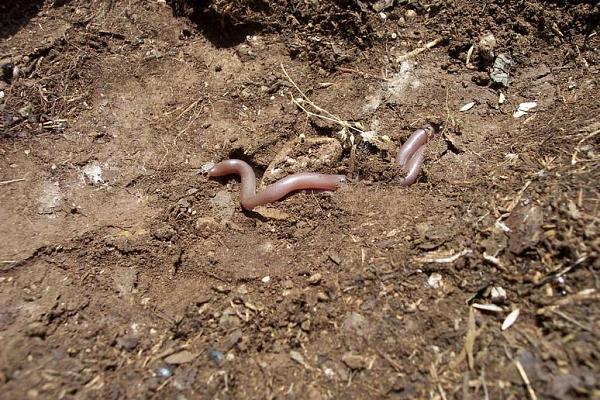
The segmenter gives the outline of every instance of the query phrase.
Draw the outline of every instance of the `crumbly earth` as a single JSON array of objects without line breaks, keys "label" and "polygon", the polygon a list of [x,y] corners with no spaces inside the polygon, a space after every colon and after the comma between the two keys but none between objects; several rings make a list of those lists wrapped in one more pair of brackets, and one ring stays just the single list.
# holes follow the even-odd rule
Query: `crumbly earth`
[{"label": "crumbly earth", "polygon": [[[5,399],[209,399],[362,399],[366,398],[491,399],[600,398],[600,256],[600,64],[599,5],[592,1],[388,1],[128,0],[39,0],[0,3],[0,61],[4,66],[0,94],[0,398]],[[243,158],[254,167],[263,185],[297,170],[346,174],[350,184],[335,193],[299,193],[250,213],[241,209],[238,199],[239,182],[233,177],[209,180],[203,173],[209,164],[231,157]],[[401,189],[392,160],[398,145],[426,121],[440,125],[440,136],[428,144],[424,171],[416,185]],[[500,84],[492,63],[505,56],[508,85]],[[521,103],[536,102],[536,106],[517,119],[513,115]],[[422,47],[420,55],[403,56]]]}]

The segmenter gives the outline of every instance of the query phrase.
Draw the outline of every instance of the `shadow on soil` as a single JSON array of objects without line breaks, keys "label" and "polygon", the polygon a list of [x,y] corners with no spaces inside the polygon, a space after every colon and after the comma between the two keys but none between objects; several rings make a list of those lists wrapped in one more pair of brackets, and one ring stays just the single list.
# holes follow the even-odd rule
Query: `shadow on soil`
[{"label": "shadow on soil", "polygon": [[235,46],[243,42],[248,35],[252,35],[261,29],[260,25],[256,23],[240,22],[235,20],[227,15],[217,12],[215,7],[210,0],[166,0],[173,11],[173,15],[177,17],[186,16],[190,21],[194,23],[203,35],[214,45],[218,48],[227,48]]},{"label": "shadow on soil", "polygon": [[0,0],[0,39],[3,39],[12,36],[32,18],[36,15],[43,6],[44,0],[14,1],[16,0]]}]

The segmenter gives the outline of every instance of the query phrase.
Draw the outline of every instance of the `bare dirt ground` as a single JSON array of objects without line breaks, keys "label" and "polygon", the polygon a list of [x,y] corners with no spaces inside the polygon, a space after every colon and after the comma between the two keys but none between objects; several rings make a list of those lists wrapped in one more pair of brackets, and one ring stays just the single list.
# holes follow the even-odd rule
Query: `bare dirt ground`
[{"label": "bare dirt ground", "polygon": [[[355,399],[372,398],[493,399],[600,398],[599,240],[600,206],[600,6],[590,1],[340,1],[177,0],[169,1],[0,1],[0,245],[0,399],[111,399],[130,398],[201,399]],[[240,209],[237,178],[209,179],[201,172],[207,164],[233,156],[251,163],[263,184],[298,170],[345,174],[351,183],[333,194],[299,193],[251,213]],[[442,136],[428,145],[424,170],[415,186],[401,188],[391,161],[399,144],[427,121],[441,125]],[[343,130],[341,124],[309,115],[291,101],[301,96],[294,83],[316,104],[357,129]],[[518,119],[512,114],[526,101],[537,105]],[[366,142],[357,130],[378,132],[379,142]],[[411,57],[403,56],[420,47],[425,51]]]}]

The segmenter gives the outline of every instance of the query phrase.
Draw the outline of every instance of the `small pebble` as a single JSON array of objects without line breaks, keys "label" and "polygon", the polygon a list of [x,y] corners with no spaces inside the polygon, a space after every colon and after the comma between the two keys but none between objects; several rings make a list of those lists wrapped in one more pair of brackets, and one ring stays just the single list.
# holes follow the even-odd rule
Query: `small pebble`
[{"label": "small pebble", "polygon": [[292,289],[294,286],[293,281],[291,279],[287,279],[282,283],[282,287],[285,289]]},{"label": "small pebble", "polygon": [[208,353],[209,357],[213,363],[217,366],[220,366],[223,362],[224,360],[224,356],[222,352],[216,349],[212,348],[211,347],[208,351]]},{"label": "small pebble", "polygon": [[126,336],[119,337],[116,342],[118,347],[123,349],[127,351],[131,351],[133,350],[138,346],[139,342],[139,337],[132,335],[124,335]]},{"label": "small pebble", "polygon": [[364,357],[350,353],[346,353],[342,358],[342,362],[349,368],[353,370],[356,370],[365,368],[366,364],[366,360]]},{"label": "small pebble", "polygon": [[183,350],[165,357],[165,362],[172,365],[176,365],[188,363],[194,360],[196,356],[195,354],[191,352],[186,350]]},{"label": "small pebble", "polygon": [[490,293],[492,301],[497,304],[502,304],[506,301],[507,297],[507,294],[505,290],[501,287],[497,286],[492,288]]},{"label": "small pebble", "polygon": [[306,363],[304,357],[299,352],[295,351],[290,351],[290,358],[300,364],[304,366],[306,365]]},{"label": "small pebble", "polygon": [[205,174],[216,165],[212,162],[208,162],[204,164],[203,164],[200,169],[199,168],[198,174]]},{"label": "small pebble", "polygon": [[266,276],[264,277],[260,280],[264,283],[269,283],[271,280],[270,276]]},{"label": "small pebble", "polygon": [[195,228],[199,235],[205,239],[211,236],[219,227],[218,223],[211,217],[199,217],[195,224]]},{"label": "small pebble", "polygon": [[406,20],[410,20],[416,17],[417,15],[416,11],[410,9],[405,12],[405,16]]},{"label": "small pebble", "polygon": [[437,289],[443,286],[442,278],[441,274],[437,273],[432,273],[429,277],[427,282],[430,287],[436,289]]},{"label": "small pebble", "polygon": [[44,324],[40,322],[36,321],[29,323],[25,329],[25,334],[30,337],[36,337],[43,338],[46,336],[47,332],[47,326]]},{"label": "small pebble", "polygon": [[12,79],[13,73],[13,64],[11,63],[4,63],[0,68],[0,79],[4,80],[4,81],[8,82]]},{"label": "small pebble", "polygon": [[218,285],[218,286],[213,287],[213,290],[219,293],[226,294],[230,292],[231,290],[231,289],[227,287],[222,285]]},{"label": "small pebble", "polygon": [[310,320],[306,320],[301,323],[301,329],[306,332],[309,332],[310,330],[311,325]]},{"label": "small pebble", "polygon": [[325,375],[328,379],[334,379],[335,377],[335,372],[331,368],[323,366],[322,369]]},{"label": "small pebble", "polygon": [[232,332],[224,339],[223,344],[224,350],[228,351],[229,350],[235,346],[242,338],[242,331],[239,329],[237,329]]},{"label": "small pebble", "polygon": [[341,259],[338,253],[334,251],[330,251],[328,255],[329,257],[335,264],[340,265],[341,261]]},{"label": "small pebble", "polygon": [[311,275],[308,280],[309,284],[313,285],[317,285],[321,280],[322,278],[322,274],[320,273],[316,273],[312,275]]},{"label": "small pebble", "polygon": [[494,50],[497,46],[497,42],[495,36],[490,33],[485,35],[480,39],[479,44],[479,53],[480,55],[486,63],[491,63],[494,58]]},{"label": "small pebble", "polygon": [[329,300],[329,296],[324,292],[318,292],[317,295],[317,300],[323,302],[325,302]]},{"label": "small pebble", "polygon": [[168,367],[161,367],[156,370],[157,375],[163,378],[168,378],[172,376],[173,375],[173,371],[172,368]]}]

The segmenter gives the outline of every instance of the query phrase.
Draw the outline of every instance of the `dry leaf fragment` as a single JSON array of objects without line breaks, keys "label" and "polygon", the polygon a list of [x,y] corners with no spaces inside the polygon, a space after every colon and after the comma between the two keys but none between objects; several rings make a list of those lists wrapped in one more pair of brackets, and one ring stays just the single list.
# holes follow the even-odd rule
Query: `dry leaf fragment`
[{"label": "dry leaf fragment", "polygon": [[501,328],[503,331],[507,329],[515,323],[520,313],[520,309],[516,308],[518,309],[513,310],[506,318],[502,324]]},{"label": "dry leaf fragment", "polygon": [[537,106],[537,102],[525,102],[519,104],[517,111],[514,112],[513,117],[515,118],[519,118],[527,114],[531,110]]},{"label": "dry leaf fragment", "polygon": [[440,263],[440,264],[453,262],[466,255],[472,253],[472,250],[468,249],[464,249],[456,254],[453,250],[447,251],[448,250],[438,251],[434,251],[424,254],[423,257],[417,257],[414,259],[416,262],[427,263]]},{"label": "dry leaf fragment", "polygon": [[469,102],[461,107],[459,111],[461,112],[465,112],[471,109],[477,103],[473,102]]},{"label": "dry leaf fragment", "polygon": [[494,304],[485,304],[473,303],[472,305],[473,307],[484,311],[497,312],[503,312],[504,310],[500,307]]},{"label": "dry leaf fragment", "polygon": [[506,98],[506,96],[501,92],[499,93],[498,104],[503,104],[505,102]]}]

